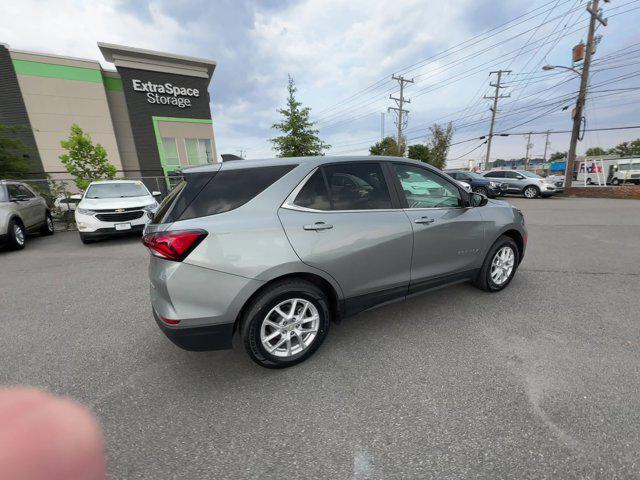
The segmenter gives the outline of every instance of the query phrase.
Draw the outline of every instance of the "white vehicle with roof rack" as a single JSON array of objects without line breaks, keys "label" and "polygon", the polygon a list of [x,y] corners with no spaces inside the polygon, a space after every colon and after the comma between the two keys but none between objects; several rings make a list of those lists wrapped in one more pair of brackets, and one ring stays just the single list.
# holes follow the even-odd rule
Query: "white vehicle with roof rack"
[{"label": "white vehicle with roof rack", "polygon": [[150,218],[157,208],[158,204],[154,197],[158,196],[162,193],[156,191],[150,192],[142,182],[137,180],[108,180],[92,182],[84,193],[75,210],[75,218],[81,241],[85,244],[97,239],[116,235],[132,233],[141,233]]}]

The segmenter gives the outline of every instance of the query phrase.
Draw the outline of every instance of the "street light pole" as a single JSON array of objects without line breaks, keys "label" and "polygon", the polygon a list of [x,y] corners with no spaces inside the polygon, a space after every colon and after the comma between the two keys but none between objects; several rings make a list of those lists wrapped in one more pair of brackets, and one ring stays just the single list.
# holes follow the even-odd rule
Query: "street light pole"
[{"label": "street light pole", "polygon": [[584,61],[582,69],[580,87],[573,118],[573,124],[565,174],[565,187],[569,189],[572,185],[574,166],[576,156],[577,142],[579,138],[583,115],[583,109],[585,104],[592,50],[594,49],[594,41],[596,20],[606,27],[607,21],[600,16],[598,11],[599,5],[599,0],[593,0],[587,5],[587,10],[590,14],[589,28]]}]

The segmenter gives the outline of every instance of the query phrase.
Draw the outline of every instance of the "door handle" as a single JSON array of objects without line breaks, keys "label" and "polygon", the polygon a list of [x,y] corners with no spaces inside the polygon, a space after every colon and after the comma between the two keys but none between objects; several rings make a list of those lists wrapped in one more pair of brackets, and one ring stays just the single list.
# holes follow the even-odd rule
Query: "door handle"
[{"label": "door handle", "polygon": [[434,222],[435,220],[432,218],[424,217],[422,217],[415,220],[416,225],[417,224],[430,224]]},{"label": "door handle", "polygon": [[325,222],[315,222],[317,223],[306,225],[304,225],[303,228],[305,230],[312,231],[310,230],[317,231],[331,229],[333,228],[333,225],[324,223]]}]

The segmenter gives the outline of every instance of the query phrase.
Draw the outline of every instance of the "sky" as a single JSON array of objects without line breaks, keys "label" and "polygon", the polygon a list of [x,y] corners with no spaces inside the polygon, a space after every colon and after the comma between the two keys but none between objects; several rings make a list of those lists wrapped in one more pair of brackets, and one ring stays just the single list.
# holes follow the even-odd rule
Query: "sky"
[{"label": "sky", "polygon": [[[1,0],[0,41],[13,48],[101,60],[105,67],[114,67],[104,62],[96,44],[100,41],[211,59],[218,63],[210,86],[212,114],[218,153],[243,153],[248,159],[275,156],[268,139],[278,135],[270,126],[280,118],[277,110],[285,104],[287,75],[295,79],[298,99],[308,106],[322,138],[333,146],[327,154],[367,154],[369,146],[380,139],[383,122],[386,135],[395,131],[393,114],[387,112],[399,90],[391,77],[395,73],[415,80],[404,89],[411,101],[406,133],[409,144],[427,141],[429,125],[453,121],[455,131],[448,163],[452,168],[483,159],[487,148],[479,137],[489,132],[489,101],[482,96],[493,94],[491,70],[511,70],[506,79],[497,114],[496,132],[512,134],[494,138],[490,158],[519,158],[525,155],[527,138],[521,134],[533,131],[531,157],[542,157],[546,138],[536,132],[570,130],[571,110],[579,83],[576,74],[565,70],[541,71],[544,64],[571,66],[571,47],[585,38],[588,18],[585,0],[449,0],[441,3],[422,0],[262,0],[157,0],[148,2],[59,0],[55,2],[31,0]],[[640,70],[640,0],[617,0],[603,5],[608,25],[597,30],[602,37],[594,57],[594,65],[586,113],[588,129],[639,124],[640,86],[636,77]],[[586,132],[577,153],[595,145],[605,147],[640,137],[640,129]],[[548,152],[568,150],[569,134],[550,134]]]}]

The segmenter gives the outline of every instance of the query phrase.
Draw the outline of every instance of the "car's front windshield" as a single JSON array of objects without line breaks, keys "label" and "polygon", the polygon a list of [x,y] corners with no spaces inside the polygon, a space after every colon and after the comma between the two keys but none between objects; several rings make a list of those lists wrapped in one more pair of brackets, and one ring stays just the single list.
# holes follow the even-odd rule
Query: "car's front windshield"
[{"label": "car's front windshield", "polygon": [[149,195],[149,192],[141,182],[120,182],[116,183],[101,183],[91,185],[87,191],[85,198],[93,199],[114,198],[120,198],[144,196]]},{"label": "car's front windshield", "polygon": [[534,173],[527,171],[522,171],[518,172],[525,176],[532,178],[542,178],[542,177]]}]

